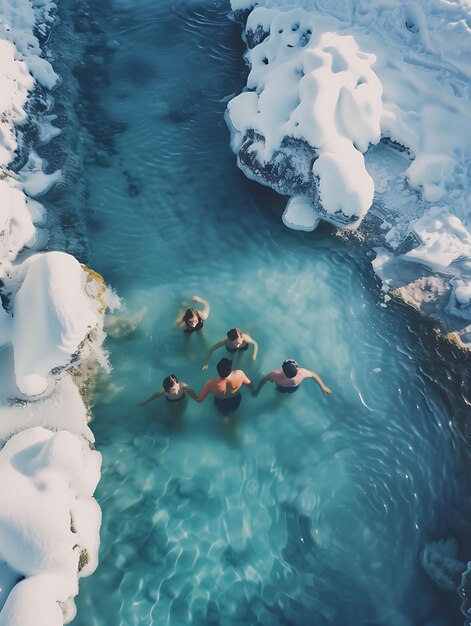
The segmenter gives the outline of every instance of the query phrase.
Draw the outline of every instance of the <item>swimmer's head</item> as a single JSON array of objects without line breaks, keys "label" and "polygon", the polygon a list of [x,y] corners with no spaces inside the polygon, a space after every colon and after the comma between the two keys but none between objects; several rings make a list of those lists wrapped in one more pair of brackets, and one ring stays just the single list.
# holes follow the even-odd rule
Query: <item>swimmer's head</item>
[{"label": "swimmer's head", "polygon": [[293,378],[297,375],[298,371],[298,365],[296,361],[292,359],[288,359],[283,362],[282,367],[284,373],[287,377],[288,378]]},{"label": "swimmer's head", "polygon": [[199,313],[196,308],[190,308],[185,311],[185,312],[183,316],[183,320],[188,327],[195,328],[198,324],[200,322],[200,318]]},{"label": "swimmer's head", "polygon": [[166,393],[170,393],[177,394],[180,390],[180,384],[176,376],[172,374],[171,374],[164,379],[162,385]]},{"label": "swimmer's head", "polygon": [[227,358],[222,358],[217,364],[216,368],[218,373],[221,378],[227,378],[230,374],[232,370],[233,361]]},{"label": "swimmer's head", "polygon": [[242,346],[243,340],[243,336],[242,331],[238,328],[231,328],[227,333],[227,337],[230,342],[235,346],[233,347],[240,347],[241,344]]}]

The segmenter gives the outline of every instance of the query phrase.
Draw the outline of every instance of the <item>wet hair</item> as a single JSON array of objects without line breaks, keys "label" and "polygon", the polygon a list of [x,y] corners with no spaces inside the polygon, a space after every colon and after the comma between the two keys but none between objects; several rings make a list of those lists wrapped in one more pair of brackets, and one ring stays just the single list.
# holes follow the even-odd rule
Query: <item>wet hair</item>
[{"label": "wet hair", "polygon": [[222,358],[217,364],[216,368],[219,375],[223,378],[225,378],[229,376],[232,370],[233,361],[227,358]]},{"label": "wet hair", "polygon": [[282,368],[284,373],[287,377],[288,378],[294,378],[298,372],[298,365],[296,361],[292,359],[286,359],[282,364]]},{"label": "wet hair", "polygon": [[190,308],[185,311],[185,312],[183,316],[183,322],[187,323],[191,318],[195,316],[197,317],[200,322],[201,320],[200,315],[198,310],[194,308]]},{"label": "wet hair", "polygon": [[175,384],[179,382],[177,378],[174,374],[171,374],[164,379],[162,385],[167,394],[170,390]]},{"label": "wet hair", "polygon": [[242,333],[240,329],[236,328],[232,328],[227,332],[227,336],[230,341],[233,341],[241,337],[242,335]]}]

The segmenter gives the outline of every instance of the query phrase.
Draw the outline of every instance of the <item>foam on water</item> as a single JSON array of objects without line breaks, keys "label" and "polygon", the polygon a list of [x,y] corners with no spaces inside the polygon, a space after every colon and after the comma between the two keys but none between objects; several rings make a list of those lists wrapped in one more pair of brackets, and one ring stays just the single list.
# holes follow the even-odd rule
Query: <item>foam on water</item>
[{"label": "foam on water", "polygon": [[[98,94],[104,113],[122,126],[105,161],[89,165],[88,233],[91,261],[126,300],[129,311],[149,307],[140,329],[122,340],[110,340],[116,392],[95,410],[94,432],[104,460],[98,498],[103,509],[101,564],[93,579],[82,582],[76,624],[330,624],[387,624],[450,623],[450,605],[420,570],[418,555],[428,540],[457,533],[455,516],[465,489],[460,477],[460,422],[463,401],[456,375],[460,368],[452,354],[445,354],[429,327],[395,304],[384,309],[362,249],[335,239],[286,231],[273,214],[281,212],[280,198],[246,180],[234,164],[223,119],[226,97],[244,85],[238,29],[226,19],[227,7],[219,2],[168,5],[146,2],[115,3],[107,34],[116,47],[107,67],[111,84]],[[310,380],[295,395],[281,396],[268,384],[255,400],[245,392],[238,419],[229,428],[220,421],[210,399],[200,406],[190,401],[180,416],[162,398],[140,410],[135,404],[151,394],[170,371],[199,390],[207,375],[200,370],[206,348],[235,324],[250,333],[261,345],[256,365],[244,353],[239,364],[255,380],[289,356],[318,372],[334,392],[327,399]],[[180,302],[197,293],[212,302],[212,312],[202,334],[187,337],[173,326]]]}]

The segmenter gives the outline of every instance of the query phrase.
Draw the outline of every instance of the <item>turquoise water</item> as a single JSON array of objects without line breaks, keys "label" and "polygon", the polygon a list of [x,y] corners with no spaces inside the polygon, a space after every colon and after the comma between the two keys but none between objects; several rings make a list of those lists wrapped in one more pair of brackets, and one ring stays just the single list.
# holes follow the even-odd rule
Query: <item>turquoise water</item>
[{"label": "turquoise water", "polygon": [[[83,96],[100,108],[87,122],[89,158],[85,173],[89,193],[84,209],[91,263],[124,299],[130,313],[146,305],[148,312],[136,333],[109,342],[115,391],[102,394],[92,426],[103,458],[103,476],[96,495],[103,510],[101,565],[92,577],[81,581],[77,625],[190,624],[309,624],[398,625],[459,623],[458,601],[435,587],[420,566],[420,552],[428,542],[461,533],[457,518],[467,486],[464,481],[461,366],[419,318],[396,304],[383,307],[364,246],[341,240],[326,230],[310,235],[289,231],[280,224],[281,198],[245,179],[236,167],[223,117],[226,96],[241,90],[245,77],[239,28],[227,20],[226,3],[160,3],[138,0],[127,10],[123,4],[96,6],[97,22],[105,31],[111,48],[98,80],[82,79]],[[256,364],[244,353],[238,363],[254,381],[289,356],[319,373],[334,393],[325,398],[312,380],[294,395],[281,396],[268,384],[256,400],[244,389],[241,409],[229,427],[221,422],[210,398],[202,406],[190,401],[177,416],[162,398],[142,409],[135,404],[153,393],[170,372],[198,389],[214,371],[215,355],[208,373],[201,373],[204,350],[234,325],[248,331],[261,345]],[[173,326],[179,305],[196,293],[210,300],[213,311],[202,333],[188,337]]]}]

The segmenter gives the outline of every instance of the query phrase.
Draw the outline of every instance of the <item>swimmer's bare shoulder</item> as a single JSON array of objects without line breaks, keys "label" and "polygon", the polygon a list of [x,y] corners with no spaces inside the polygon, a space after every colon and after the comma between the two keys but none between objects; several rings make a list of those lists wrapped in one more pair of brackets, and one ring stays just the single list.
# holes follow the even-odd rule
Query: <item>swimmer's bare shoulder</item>
[{"label": "swimmer's bare shoulder", "polygon": [[196,400],[197,397],[195,392],[191,387],[191,386],[184,382],[181,382],[180,385],[183,390],[194,400]]},{"label": "swimmer's bare shoulder", "polygon": [[239,385],[245,384],[250,387],[252,387],[252,383],[251,381],[242,370],[234,370],[231,377],[231,381]]}]

